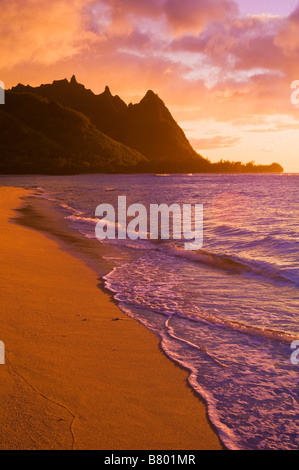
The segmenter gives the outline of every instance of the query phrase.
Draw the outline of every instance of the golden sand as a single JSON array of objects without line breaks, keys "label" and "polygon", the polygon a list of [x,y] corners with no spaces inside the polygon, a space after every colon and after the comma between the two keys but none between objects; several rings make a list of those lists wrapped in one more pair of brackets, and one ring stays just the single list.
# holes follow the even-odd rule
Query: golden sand
[{"label": "golden sand", "polygon": [[15,215],[13,210],[21,205],[21,197],[27,194],[23,189],[0,188],[0,233],[1,285],[0,338],[6,345],[6,365],[0,365],[0,449],[44,449],[169,450],[222,449],[219,440],[207,421],[205,406],[186,385],[187,373],[176,366],[159,350],[157,337],[135,321],[124,316],[110,298],[98,288],[99,281],[96,273],[80,260],[61,250],[58,244],[41,233],[9,222]]}]

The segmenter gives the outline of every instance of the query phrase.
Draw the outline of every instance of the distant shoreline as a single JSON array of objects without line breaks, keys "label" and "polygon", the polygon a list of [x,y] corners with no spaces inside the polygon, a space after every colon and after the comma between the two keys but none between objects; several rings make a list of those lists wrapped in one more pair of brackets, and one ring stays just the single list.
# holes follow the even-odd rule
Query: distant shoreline
[{"label": "distant shoreline", "polygon": [[0,173],[0,177],[6,177],[13,176],[11,177],[34,176],[66,176],[76,176],[101,175],[133,175],[138,176],[138,175],[161,176],[178,176],[182,175],[186,176],[201,175],[278,175],[295,174],[299,174],[299,172],[278,171],[280,172],[270,172],[264,171],[256,172],[193,172],[191,175],[190,172],[170,172],[162,174],[154,172],[148,172],[144,172],[112,173],[107,172],[83,173]]}]

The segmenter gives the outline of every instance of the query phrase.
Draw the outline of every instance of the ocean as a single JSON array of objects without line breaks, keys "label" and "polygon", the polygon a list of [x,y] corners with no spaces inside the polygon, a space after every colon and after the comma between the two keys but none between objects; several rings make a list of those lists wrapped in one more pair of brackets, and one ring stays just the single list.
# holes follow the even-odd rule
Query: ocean
[{"label": "ocean", "polygon": [[291,344],[299,338],[299,175],[293,174],[276,175],[91,175],[64,177],[34,176],[0,176],[0,185],[19,186],[36,190],[36,198],[47,199],[63,216],[71,230],[79,232],[87,239],[95,239],[95,211],[98,204],[107,203],[117,207],[118,196],[126,196],[128,204],[139,203],[147,207],[151,204],[204,204],[204,242],[201,250],[187,252],[180,241],[112,240],[97,243],[117,248],[117,256],[112,254],[109,259],[111,269],[103,275],[104,286],[112,292],[122,311],[154,332],[161,339],[161,347],[167,356],[189,371],[189,385],[207,402],[208,414],[224,445],[230,449],[299,449],[298,365],[291,363]]}]

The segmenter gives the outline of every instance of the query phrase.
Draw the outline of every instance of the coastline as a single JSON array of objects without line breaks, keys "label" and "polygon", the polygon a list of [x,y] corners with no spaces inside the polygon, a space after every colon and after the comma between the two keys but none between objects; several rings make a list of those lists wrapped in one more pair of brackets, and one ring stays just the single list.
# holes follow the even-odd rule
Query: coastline
[{"label": "coastline", "polygon": [[0,188],[1,266],[1,283],[2,313],[0,320],[1,340],[6,344],[6,366],[0,366],[2,408],[0,412],[1,425],[0,438],[0,449],[36,449],[179,450],[223,449],[208,421],[205,406],[186,384],[188,374],[169,360],[160,350],[158,338],[140,324],[124,315],[110,297],[100,289],[98,275],[81,260],[63,250],[58,242],[37,231],[9,221],[21,203],[21,198],[31,193],[22,189]]}]

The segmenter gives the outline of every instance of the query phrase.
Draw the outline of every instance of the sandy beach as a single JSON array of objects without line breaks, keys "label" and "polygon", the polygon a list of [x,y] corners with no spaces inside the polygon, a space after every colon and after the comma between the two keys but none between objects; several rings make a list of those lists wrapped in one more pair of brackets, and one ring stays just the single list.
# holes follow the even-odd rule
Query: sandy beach
[{"label": "sandy beach", "polygon": [[0,449],[94,449],[117,450],[162,449],[169,450],[222,449],[219,439],[208,423],[205,406],[187,385],[187,373],[166,358],[159,348],[158,338],[135,321],[124,316],[110,297],[100,290],[98,275],[80,260],[62,250],[59,244],[41,233],[13,223],[14,211],[23,204],[22,197],[29,193],[22,189],[0,188],[1,313],[0,318],[0,339],[6,345],[6,365],[0,366],[0,397],[2,405],[0,409]]}]

